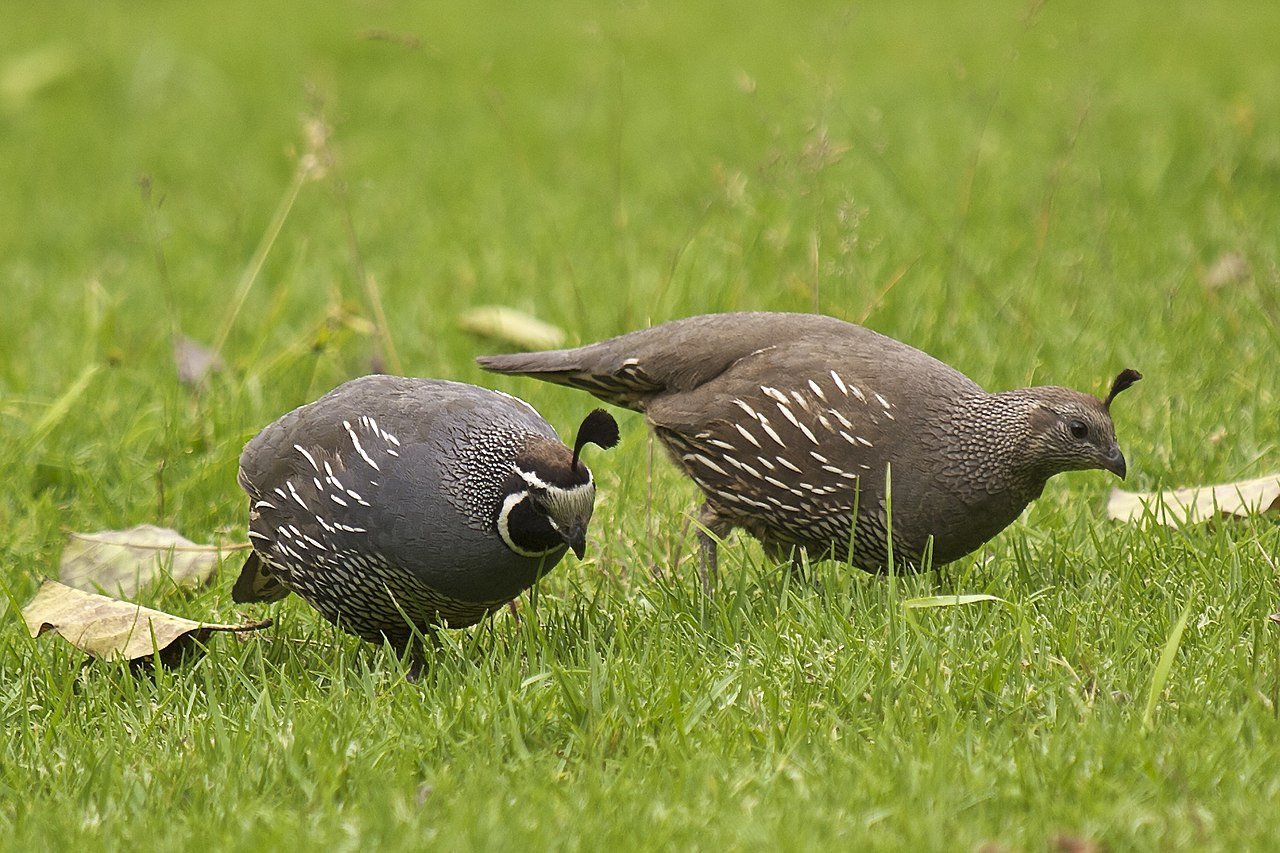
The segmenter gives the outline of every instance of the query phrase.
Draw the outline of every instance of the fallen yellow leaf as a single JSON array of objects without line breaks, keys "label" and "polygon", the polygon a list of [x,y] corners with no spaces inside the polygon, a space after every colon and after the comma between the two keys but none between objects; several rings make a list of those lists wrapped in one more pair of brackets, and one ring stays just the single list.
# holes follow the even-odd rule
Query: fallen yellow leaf
[{"label": "fallen yellow leaf", "polygon": [[1148,517],[1165,526],[1173,527],[1204,522],[1216,517],[1225,516],[1245,517],[1280,510],[1280,472],[1256,479],[1215,485],[1196,486],[1151,492],[1132,493],[1113,488],[1108,502],[1107,513],[1110,519],[1129,522],[1139,522]]},{"label": "fallen yellow leaf", "polygon": [[252,631],[270,626],[271,620],[235,625],[197,622],[128,602],[76,589],[52,580],[46,580],[21,613],[32,638],[53,630],[74,646],[94,656],[110,660],[135,660],[148,658],[182,640],[204,641],[212,631]]},{"label": "fallen yellow leaf", "polygon": [[461,328],[471,333],[499,340],[529,350],[553,349],[562,346],[567,336],[563,330],[510,307],[502,306],[483,306],[471,309],[460,316],[458,322]]}]

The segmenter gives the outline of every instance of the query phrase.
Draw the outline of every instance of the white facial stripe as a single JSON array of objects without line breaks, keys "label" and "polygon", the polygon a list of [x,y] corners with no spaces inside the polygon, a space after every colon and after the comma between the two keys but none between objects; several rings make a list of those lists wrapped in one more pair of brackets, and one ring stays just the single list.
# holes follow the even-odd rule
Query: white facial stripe
[{"label": "white facial stripe", "polygon": [[591,485],[593,481],[592,473],[587,468],[587,481],[583,484],[579,484],[567,490],[561,487],[544,482],[535,472],[524,470],[518,467],[513,466],[515,471],[531,489],[539,490],[543,490],[549,493],[572,491],[585,485]]},{"label": "white facial stripe", "polygon": [[520,547],[511,538],[509,527],[509,518],[511,513],[518,505],[529,497],[527,491],[506,495],[497,519],[497,528],[501,539],[510,550],[521,556],[532,558],[541,557],[564,546],[557,545],[544,551],[530,551]]}]

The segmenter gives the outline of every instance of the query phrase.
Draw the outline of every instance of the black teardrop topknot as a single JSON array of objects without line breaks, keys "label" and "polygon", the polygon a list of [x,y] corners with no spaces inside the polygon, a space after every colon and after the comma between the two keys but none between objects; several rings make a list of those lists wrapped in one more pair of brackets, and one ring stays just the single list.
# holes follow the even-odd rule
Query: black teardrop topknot
[{"label": "black teardrop topknot", "polygon": [[604,409],[595,409],[587,415],[579,427],[574,445],[571,467],[576,470],[579,464],[579,459],[582,448],[589,443],[594,444],[604,449],[609,449],[617,445],[621,436],[616,420]]},{"label": "black teardrop topknot", "polygon": [[1130,368],[1124,370],[1118,375],[1114,381],[1110,391],[1103,402],[1104,408],[1109,409],[1111,403],[1117,395],[1127,389],[1142,378],[1142,374],[1138,371]]}]

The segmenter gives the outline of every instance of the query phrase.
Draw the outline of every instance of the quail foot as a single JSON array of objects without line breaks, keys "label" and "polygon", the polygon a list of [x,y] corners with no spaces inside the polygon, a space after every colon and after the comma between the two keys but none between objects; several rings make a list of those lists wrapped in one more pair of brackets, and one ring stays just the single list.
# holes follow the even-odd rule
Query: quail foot
[{"label": "quail foot", "polygon": [[581,558],[597,489],[591,473],[579,456],[586,443],[609,448],[618,442],[618,426],[608,413],[596,409],[582,422],[572,449],[563,444],[549,424],[528,404],[510,395],[456,382],[376,375],[355,379],[274,421],[246,445],[240,460],[238,480],[249,497],[249,534],[253,549],[232,592],[235,602],[273,601],[295,592],[341,629],[366,639],[408,649],[415,633],[474,624],[520,594],[560,561],[568,549]]},{"label": "quail foot", "polygon": [[703,315],[677,320],[575,349],[481,357],[478,364],[494,372],[528,376],[584,390],[607,402],[644,413],[658,440],[706,496],[699,518],[703,582],[715,573],[716,543],[736,527],[751,533],[775,559],[805,549],[812,558],[834,557],[875,573],[888,569],[890,545],[897,570],[944,564],[971,553],[1010,524],[1039,495],[1050,476],[1070,470],[1105,469],[1123,478],[1127,470],[1108,410],[1114,397],[1142,376],[1131,369],[1118,374],[1105,400],[1061,387],[1034,387],[989,394],[960,372],[921,351],[870,330],[828,316],[758,312]]}]

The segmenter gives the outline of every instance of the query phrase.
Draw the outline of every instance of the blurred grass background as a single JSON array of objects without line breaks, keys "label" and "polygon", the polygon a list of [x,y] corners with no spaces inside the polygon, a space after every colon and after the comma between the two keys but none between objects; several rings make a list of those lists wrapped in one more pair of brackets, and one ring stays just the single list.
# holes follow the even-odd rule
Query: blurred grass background
[{"label": "blurred grass background", "polygon": [[[368,3],[50,4],[8,11],[0,45],[0,578],[16,606],[55,568],[65,532],[160,522],[201,541],[242,539],[244,507],[233,476],[241,444],[276,415],[394,357],[378,343],[371,276],[403,371],[497,385],[527,398],[565,432],[592,403],[568,391],[481,375],[471,357],[503,346],[462,332],[455,319],[475,305],[509,304],[563,327],[576,344],[690,313],[741,309],[818,310],[868,325],[934,353],[992,389],[1047,382],[1100,392],[1122,366],[1148,375],[1115,412],[1137,488],[1257,476],[1277,468],[1280,186],[1280,10],[1272,3],[802,3]],[[1,709],[12,736],[0,772],[0,822],[14,824],[13,846],[154,839],[162,846],[248,847],[297,837],[340,846],[757,846],[827,844],[1033,849],[1076,835],[1118,847],[1259,846],[1274,838],[1277,746],[1276,526],[1266,521],[1178,532],[1121,529],[1102,522],[1103,474],[1058,478],[1020,524],[947,574],[886,583],[824,568],[821,592],[793,589],[747,540],[736,542],[732,589],[714,603],[696,596],[686,518],[695,494],[651,448],[638,417],[624,417],[624,447],[593,462],[603,487],[589,560],[564,564],[542,585],[535,617],[463,632],[431,685],[404,686],[390,657],[326,630],[300,602],[284,604],[274,640],[213,640],[213,655],[188,668],[143,679],[27,638],[15,618],[0,631]],[[1145,692],[1172,623],[1189,601],[1193,612],[1157,729],[1140,725]],[[228,368],[197,390],[178,382],[170,345],[175,333],[220,348]],[[936,591],[995,593],[1018,607],[904,618],[902,599]],[[192,617],[230,618],[231,559],[215,587],[196,595],[158,589],[147,602]],[[260,248],[266,256],[238,313],[233,298]]]}]

